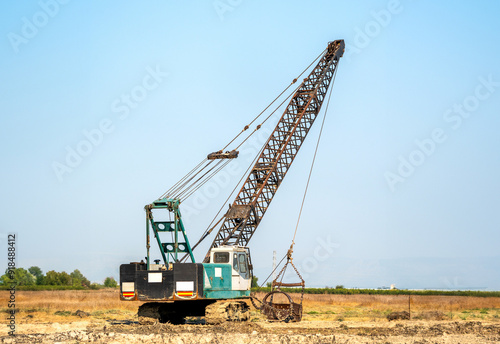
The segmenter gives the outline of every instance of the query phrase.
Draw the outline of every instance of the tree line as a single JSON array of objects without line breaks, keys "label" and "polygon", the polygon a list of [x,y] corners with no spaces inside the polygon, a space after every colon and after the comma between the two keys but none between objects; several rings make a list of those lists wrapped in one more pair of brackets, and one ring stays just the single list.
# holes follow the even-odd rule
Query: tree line
[{"label": "tree line", "polygon": [[[351,295],[357,295],[361,294],[370,295],[420,295],[424,296],[428,295],[437,296],[463,296],[486,297],[500,297],[500,291],[488,291],[466,290],[418,290],[396,289],[355,289],[345,288],[340,285],[334,288],[327,287],[323,288],[304,288],[304,294],[328,294]],[[271,292],[271,286],[269,282],[266,287],[251,287],[253,292]],[[289,293],[300,293],[302,289],[300,288],[281,288],[282,291]]]},{"label": "tree line", "polygon": [[117,284],[116,280],[112,277],[108,277],[105,279],[103,284],[92,283],[77,269],[70,273],[64,271],[60,272],[53,270],[48,271],[44,274],[42,270],[37,266],[33,266],[28,269],[20,268],[13,269],[15,273],[11,274],[6,273],[0,277],[0,286],[9,286],[14,283],[18,286],[61,286],[72,287],[76,289],[98,289],[103,287],[116,288]]}]

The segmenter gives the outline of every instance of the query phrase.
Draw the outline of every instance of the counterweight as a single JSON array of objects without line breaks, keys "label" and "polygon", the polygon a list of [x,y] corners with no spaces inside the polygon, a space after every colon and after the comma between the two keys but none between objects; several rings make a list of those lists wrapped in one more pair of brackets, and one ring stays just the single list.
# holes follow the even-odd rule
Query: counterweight
[{"label": "counterweight", "polygon": [[[292,163],[310,129],[319,113],[338,64],[340,58],[343,54],[345,46],[343,40],[337,40],[330,43],[321,59],[295,93],[257,160],[236,198],[225,215],[223,222],[209,250],[222,245],[233,245],[246,246],[253,235]],[[209,262],[209,253],[206,254],[205,262]]]}]

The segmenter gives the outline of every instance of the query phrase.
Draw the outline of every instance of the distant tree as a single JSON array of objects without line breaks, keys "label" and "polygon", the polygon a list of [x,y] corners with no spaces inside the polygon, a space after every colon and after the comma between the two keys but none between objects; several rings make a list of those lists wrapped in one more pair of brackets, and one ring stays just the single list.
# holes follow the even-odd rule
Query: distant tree
[{"label": "distant tree", "polygon": [[78,269],[75,269],[70,275],[72,281],[72,285],[76,287],[80,287],[81,286],[85,287],[89,287],[91,283],[90,282]]},{"label": "distant tree", "polygon": [[8,285],[14,282],[18,285],[22,286],[23,285],[35,285],[36,281],[36,280],[35,276],[31,274],[28,270],[26,270],[23,268],[15,268],[13,276],[7,274],[7,269],[5,274],[0,277],[1,284],[4,285]]},{"label": "distant tree", "polygon": [[48,271],[45,275],[44,280],[45,285],[60,285],[59,277],[59,273],[53,270],[50,270],[52,271]]},{"label": "distant tree", "polygon": [[31,274],[37,278],[44,275],[41,269],[37,266],[33,266],[28,269],[28,270]]},{"label": "distant tree", "polygon": [[104,282],[104,286],[108,288],[116,288],[118,285],[116,281],[113,277],[107,277]]},{"label": "distant tree", "polygon": [[12,282],[11,281],[8,274],[6,273],[10,270],[6,269],[5,274],[1,276],[0,277],[0,285],[8,285]]},{"label": "distant tree", "polygon": [[59,274],[58,278],[59,280],[59,284],[61,285],[68,286],[72,285],[71,276],[67,273],[64,271],[61,272],[57,274]]},{"label": "distant tree", "polygon": [[89,287],[92,290],[97,290],[103,287],[101,286],[103,285],[100,285],[96,283],[91,283]]},{"label": "distant tree", "polygon": [[252,288],[256,288],[259,287],[258,282],[258,277],[254,276],[252,276],[251,286]]},{"label": "distant tree", "polygon": [[344,285],[336,285],[335,289],[344,289]]},{"label": "distant tree", "polygon": [[17,268],[15,272],[15,278],[19,285],[35,285],[36,283],[36,278],[29,271],[24,269],[25,268]]},{"label": "distant tree", "polygon": [[28,269],[28,270],[36,279],[36,284],[39,285],[43,285],[44,283],[44,276],[42,270],[37,266],[33,266]]},{"label": "distant tree", "polygon": [[271,288],[272,286],[272,282],[267,282],[266,285],[266,287]]}]

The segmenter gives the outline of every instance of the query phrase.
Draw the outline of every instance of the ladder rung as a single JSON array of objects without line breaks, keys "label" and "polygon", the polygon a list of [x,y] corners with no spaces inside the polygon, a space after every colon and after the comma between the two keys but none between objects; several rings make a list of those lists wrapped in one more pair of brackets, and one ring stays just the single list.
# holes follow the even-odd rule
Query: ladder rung
[{"label": "ladder rung", "polygon": [[305,282],[291,283],[273,282],[272,284],[273,286],[286,287],[297,287],[301,286],[303,287],[305,286]]}]

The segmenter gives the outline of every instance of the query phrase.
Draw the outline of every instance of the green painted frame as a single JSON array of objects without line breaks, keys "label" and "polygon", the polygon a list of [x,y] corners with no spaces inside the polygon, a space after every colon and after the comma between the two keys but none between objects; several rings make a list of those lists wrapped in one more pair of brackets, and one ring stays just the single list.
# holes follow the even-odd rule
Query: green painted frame
[{"label": "green painted frame", "polygon": [[[186,233],[179,208],[180,204],[180,200],[178,199],[162,198],[155,201],[151,204],[145,206],[146,214],[146,228],[147,268],[149,271],[150,265],[150,231],[152,230],[154,234],[164,262],[167,267],[170,262],[179,262],[179,254],[188,254],[194,264],[195,261],[194,256]],[[174,221],[154,221],[152,209],[164,209],[173,214]],[[162,242],[159,233],[163,232],[172,232],[174,235],[173,241],[167,242]],[[181,234],[181,238],[178,236]],[[178,241],[182,239],[184,241]]]}]

